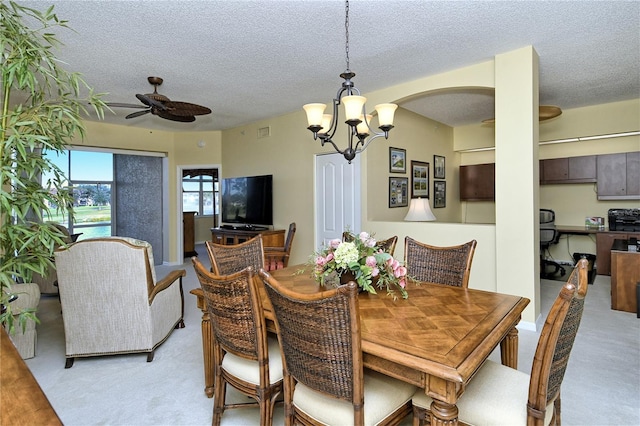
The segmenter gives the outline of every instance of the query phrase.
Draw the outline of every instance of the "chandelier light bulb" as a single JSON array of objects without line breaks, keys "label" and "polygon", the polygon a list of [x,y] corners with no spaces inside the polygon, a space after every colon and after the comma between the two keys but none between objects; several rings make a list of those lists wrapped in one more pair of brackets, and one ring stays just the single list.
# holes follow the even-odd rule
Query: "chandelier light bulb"
[{"label": "chandelier light bulb", "polygon": [[366,97],[354,95],[345,96],[341,99],[344,105],[346,122],[355,121],[359,121],[362,114],[364,105],[366,101]]},{"label": "chandelier light bulb", "polygon": [[309,126],[321,126],[323,121],[323,115],[326,108],[326,104],[318,103],[311,103],[303,106],[303,109],[306,111],[308,123]]},{"label": "chandelier light bulb", "polygon": [[372,114],[366,114],[366,121],[364,115],[360,115],[359,119],[362,121],[356,126],[357,132],[358,135],[362,135],[369,134],[369,126],[371,122],[372,118]]},{"label": "chandelier light bulb", "polygon": [[380,127],[385,126],[392,126],[393,124],[395,111],[397,108],[396,104],[388,103],[381,104],[374,106],[378,114],[378,121]]}]

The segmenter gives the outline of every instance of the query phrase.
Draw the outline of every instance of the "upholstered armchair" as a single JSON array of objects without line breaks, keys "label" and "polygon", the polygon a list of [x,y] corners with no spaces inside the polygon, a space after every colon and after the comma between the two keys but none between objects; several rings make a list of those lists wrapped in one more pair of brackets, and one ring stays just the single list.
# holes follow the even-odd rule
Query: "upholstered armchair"
[{"label": "upholstered armchair", "polygon": [[19,297],[10,303],[12,312],[14,319],[14,328],[13,332],[7,331],[14,345],[23,359],[31,358],[35,356],[35,351],[37,339],[36,324],[33,319],[27,319],[24,329],[20,324],[18,318],[19,314],[27,310],[36,310],[40,299],[40,291],[38,285],[33,283],[12,284],[12,292]]},{"label": "upholstered armchair", "polygon": [[155,272],[151,245],[147,242],[125,237],[108,237],[83,240],[72,244],[55,252],[60,297],[65,334],[67,369],[72,366],[75,358],[140,352],[148,354],[147,361],[151,363],[156,348],[165,341],[174,329],[183,327],[184,306],[182,280],[186,273],[184,269],[171,271],[167,276],[158,281]]}]

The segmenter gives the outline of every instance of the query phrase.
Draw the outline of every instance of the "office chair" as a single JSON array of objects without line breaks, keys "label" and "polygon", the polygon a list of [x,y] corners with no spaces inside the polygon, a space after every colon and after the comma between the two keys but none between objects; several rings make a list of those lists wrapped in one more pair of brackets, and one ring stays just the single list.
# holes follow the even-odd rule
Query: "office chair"
[{"label": "office chair", "polygon": [[[549,247],[553,244],[557,244],[559,239],[559,233],[555,226],[555,214],[553,210],[545,209],[540,209],[540,278],[552,278],[558,273],[562,276],[566,275],[566,270],[559,264],[555,261],[551,260],[545,258],[545,253],[548,253]],[[549,268],[554,268],[550,273]]]}]

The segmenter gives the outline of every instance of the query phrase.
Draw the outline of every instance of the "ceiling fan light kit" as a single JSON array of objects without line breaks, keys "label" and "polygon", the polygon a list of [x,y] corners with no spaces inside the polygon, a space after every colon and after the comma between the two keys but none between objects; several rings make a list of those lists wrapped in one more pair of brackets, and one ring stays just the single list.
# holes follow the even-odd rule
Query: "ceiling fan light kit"
[{"label": "ceiling fan light kit", "polygon": [[[307,116],[308,128],[313,134],[315,140],[320,139],[323,147],[325,143],[329,143],[350,163],[354,159],[357,153],[363,151],[371,141],[383,135],[387,140],[389,132],[393,127],[394,116],[397,105],[388,103],[374,106],[377,112],[380,132],[376,132],[370,126],[372,115],[366,113],[365,103],[367,99],[362,96],[351,80],[355,75],[349,68],[349,0],[345,1],[346,69],[340,76],[344,80],[333,101],[333,114],[324,114],[327,105],[322,103],[311,103],[303,106]],[[338,126],[338,108],[341,102],[344,106],[345,122],[349,127],[348,146],[342,150],[332,141]]]},{"label": "ceiling fan light kit", "polygon": [[[563,113],[560,107],[552,105],[539,105],[539,121],[545,121],[559,116]],[[495,118],[489,118],[491,119],[486,119],[482,121],[482,123],[491,124],[495,123]]]},{"label": "ceiling fan light kit", "polygon": [[135,112],[127,115],[125,119],[135,118],[150,113],[165,119],[178,122],[191,122],[195,121],[195,116],[209,114],[212,112],[209,108],[191,103],[176,101],[171,101],[167,96],[157,93],[157,87],[163,83],[163,79],[159,77],[150,76],[147,81],[154,86],[154,92],[149,94],[135,94],[136,98],[142,102],[145,106],[133,104],[119,103],[108,103],[107,105],[113,107],[136,108],[144,108],[144,110]]}]

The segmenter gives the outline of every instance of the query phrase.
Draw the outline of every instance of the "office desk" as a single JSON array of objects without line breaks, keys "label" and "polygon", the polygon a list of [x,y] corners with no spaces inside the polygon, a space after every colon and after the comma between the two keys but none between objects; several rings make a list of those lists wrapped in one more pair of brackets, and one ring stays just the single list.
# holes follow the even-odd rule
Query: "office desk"
[{"label": "office desk", "polygon": [[[366,367],[425,389],[425,393],[435,400],[431,412],[444,423],[456,424],[458,412],[456,402],[477,370],[500,343],[503,364],[517,368],[518,334],[516,327],[522,312],[530,301],[526,298],[498,293],[426,283],[408,288],[409,299],[394,300],[383,292],[378,295],[364,293],[359,296],[363,358]],[[197,298],[198,307],[203,311],[202,325],[205,366],[205,392],[211,396],[213,391],[213,378],[211,328],[202,290],[198,288],[191,291]],[[283,285],[302,293],[316,292],[321,289],[308,273],[294,275],[302,266],[298,265],[271,272],[273,276]],[[272,309],[266,293],[262,293],[266,320],[273,320]]]},{"label": "office desk", "polygon": [[604,231],[604,229],[597,228],[593,227],[594,228],[588,228],[584,226],[576,226],[556,225],[556,229],[560,234],[579,235],[584,235],[595,234],[600,231]]}]

